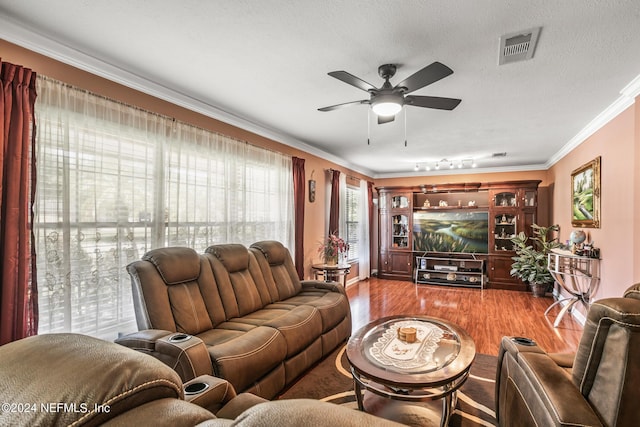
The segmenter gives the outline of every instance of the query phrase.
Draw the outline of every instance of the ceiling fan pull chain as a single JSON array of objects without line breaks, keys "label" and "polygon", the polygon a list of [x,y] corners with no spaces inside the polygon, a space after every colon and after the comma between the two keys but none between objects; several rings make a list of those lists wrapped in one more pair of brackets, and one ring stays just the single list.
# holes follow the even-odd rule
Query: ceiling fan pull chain
[{"label": "ceiling fan pull chain", "polygon": [[404,133],[405,139],[404,144],[406,148],[407,146],[407,111],[408,110],[404,109]]},{"label": "ceiling fan pull chain", "polygon": [[368,131],[367,138],[367,145],[370,145],[370,127],[371,119],[370,114],[371,116],[371,111],[372,110],[368,109],[368,120],[367,133]]}]

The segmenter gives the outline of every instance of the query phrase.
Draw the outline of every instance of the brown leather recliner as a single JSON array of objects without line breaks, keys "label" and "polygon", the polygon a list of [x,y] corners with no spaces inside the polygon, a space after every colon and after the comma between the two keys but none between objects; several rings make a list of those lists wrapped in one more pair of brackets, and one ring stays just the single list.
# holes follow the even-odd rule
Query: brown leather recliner
[{"label": "brown leather recliner", "polygon": [[[177,373],[166,365],[152,357],[116,344],[78,334],[48,334],[27,338],[0,346],[0,404],[0,426],[151,426],[155,427],[192,426],[210,427],[227,426],[298,426],[302,425],[359,427],[364,425],[373,427],[400,426],[395,423],[355,410],[328,403],[306,399],[292,399],[270,402],[249,393],[236,394],[232,386],[225,380],[209,376],[202,376],[183,384]],[[205,384],[209,387],[198,393],[190,394],[191,388]]]},{"label": "brown leather recliner", "polygon": [[640,283],[628,288],[622,298],[608,298],[594,302],[589,309],[582,337],[575,355],[565,354],[547,354],[530,340],[514,337],[502,338],[497,371],[496,390],[496,415],[501,426],[603,426],[613,427],[636,426],[640,423],[640,290]]}]

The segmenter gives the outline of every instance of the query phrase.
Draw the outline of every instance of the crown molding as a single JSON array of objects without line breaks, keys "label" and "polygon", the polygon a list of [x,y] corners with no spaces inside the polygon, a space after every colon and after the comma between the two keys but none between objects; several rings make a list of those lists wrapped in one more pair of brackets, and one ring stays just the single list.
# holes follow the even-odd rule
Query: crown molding
[{"label": "crown molding", "polygon": [[177,91],[135,74],[45,36],[32,29],[17,25],[5,17],[0,16],[0,38],[17,45],[82,70],[189,110],[234,126],[280,143],[303,151],[367,176],[373,176],[373,171],[350,163],[341,158],[263,124],[252,121],[209,104],[191,96]]},{"label": "crown molding", "polygon": [[591,121],[546,162],[545,169],[548,169],[588,139],[592,135],[628,108],[635,103],[635,98],[640,95],[640,75],[638,75],[619,92],[621,96],[617,99]]}]

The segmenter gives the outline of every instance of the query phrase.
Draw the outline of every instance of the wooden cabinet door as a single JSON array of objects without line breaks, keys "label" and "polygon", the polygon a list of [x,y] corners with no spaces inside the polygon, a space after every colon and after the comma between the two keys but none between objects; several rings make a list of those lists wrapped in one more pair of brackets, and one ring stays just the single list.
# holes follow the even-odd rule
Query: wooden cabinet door
[{"label": "wooden cabinet door", "polygon": [[410,279],[412,275],[412,261],[411,263],[412,254],[408,252],[401,252],[392,251],[389,254],[390,274],[405,276]]},{"label": "wooden cabinet door", "polygon": [[510,275],[511,266],[513,262],[510,256],[498,256],[494,255],[489,257],[489,266],[488,271],[489,281],[492,288],[520,290],[526,290],[526,285],[518,279]]},{"label": "wooden cabinet door", "polygon": [[532,224],[536,223],[536,208],[523,208],[521,215],[521,223],[520,230],[524,231],[528,236],[533,236]]}]

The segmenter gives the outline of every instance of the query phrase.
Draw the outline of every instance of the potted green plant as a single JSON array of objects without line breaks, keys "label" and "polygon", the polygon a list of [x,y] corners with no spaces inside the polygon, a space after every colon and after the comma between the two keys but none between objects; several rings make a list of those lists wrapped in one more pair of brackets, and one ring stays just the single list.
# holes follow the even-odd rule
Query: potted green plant
[{"label": "potted green plant", "polygon": [[556,232],[560,229],[557,224],[546,227],[533,224],[533,237],[528,237],[524,232],[520,232],[517,236],[511,239],[514,245],[516,256],[512,257],[513,262],[510,275],[520,279],[530,284],[534,297],[540,297],[544,295],[550,283],[554,281],[553,277],[548,269],[548,254],[551,250],[563,246],[559,243],[557,238],[550,238],[549,233]]}]

